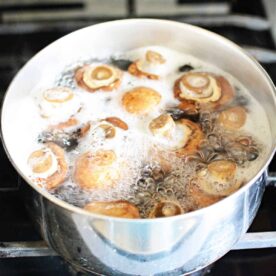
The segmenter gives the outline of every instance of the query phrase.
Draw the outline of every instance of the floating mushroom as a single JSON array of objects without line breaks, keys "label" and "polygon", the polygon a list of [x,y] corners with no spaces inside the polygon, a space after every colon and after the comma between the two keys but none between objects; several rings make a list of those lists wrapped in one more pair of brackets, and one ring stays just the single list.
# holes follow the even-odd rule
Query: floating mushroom
[{"label": "floating mushroom", "polygon": [[179,215],[185,212],[178,202],[166,200],[159,202],[154,206],[154,207],[150,213],[149,216],[149,218],[154,218],[167,217]]},{"label": "floating mushroom", "polygon": [[122,99],[122,103],[124,107],[129,113],[138,114],[145,114],[149,112],[160,103],[161,99],[161,95],[156,91],[150,88],[146,87],[137,87],[129,91],[124,94]]},{"label": "floating mushroom", "polygon": [[86,90],[90,92],[95,92],[99,90],[106,91],[111,91],[119,87],[122,79],[122,72],[118,69],[112,66],[104,64],[99,64],[95,65],[94,64],[90,65],[85,65],[77,70],[75,74],[75,79],[79,86]]},{"label": "floating mushroom", "polygon": [[245,124],[247,116],[246,110],[242,107],[240,106],[236,106],[227,109],[221,112],[220,113],[217,120],[219,124],[223,127],[227,129],[234,130],[239,129]]},{"label": "floating mushroom", "polygon": [[138,77],[145,77],[150,79],[154,79],[156,80],[160,78],[160,75],[163,75],[166,68],[164,65],[165,65],[166,61],[164,57],[159,53],[158,52],[149,50],[150,51],[147,51],[144,58],[137,60],[130,65],[128,69],[129,73]]},{"label": "floating mushroom", "polygon": [[92,213],[93,213],[110,216],[113,217],[128,218],[133,219],[140,218],[139,211],[137,207],[127,201],[121,200],[117,201],[101,202],[91,202],[84,206],[84,209]]},{"label": "floating mushroom", "polygon": [[87,152],[82,155],[77,159],[75,167],[74,179],[79,186],[84,189],[103,189],[115,186],[120,176],[119,167],[115,165],[117,164],[117,158],[115,152],[111,150],[99,150],[96,152]]},{"label": "floating mushroom", "polygon": [[227,160],[217,160],[210,163],[207,167],[207,169],[204,169],[198,172],[198,176],[197,178],[198,184],[201,190],[205,193],[209,195],[216,196],[221,196],[221,197],[230,195],[234,192],[242,185],[242,181],[235,179],[237,169],[237,165],[233,161]]},{"label": "floating mushroom", "polygon": [[37,150],[32,153],[28,159],[28,164],[36,180],[42,180],[42,182],[45,182],[47,190],[50,190],[55,188],[65,181],[67,174],[68,168],[63,149],[53,143],[47,143],[45,147],[41,149]]},{"label": "floating mushroom", "polygon": [[188,100],[192,100],[200,102],[213,102],[218,100],[221,96],[221,88],[217,82],[214,76],[211,75],[211,74],[199,72],[190,72],[185,74],[184,74],[175,82],[174,91],[175,96],[181,100],[184,99]]},{"label": "floating mushroom", "polygon": [[159,116],[151,121],[149,125],[149,128],[153,135],[157,136],[166,137],[170,137],[172,136],[175,129],[175,123],[171,116],[168,114],[163,114]]},{"label": "floating mushroom", "polygon": [[77,95],[70,89],[66,87],[55,87],[50,89],[46,90],[42,93],[41,97],[38,98],[38,103],[40,111],[41,116],[47,119],[51,122],[56,123],[64,122],[70,119],[71,116],[76,114],[80,110],[81,106],[81,102]]},{"label": "floating mushroom", "polygon": [[190,72],[183,74],[180,78],[176,80],[174,87],[174,94],[180,101],[185,100],[192,100],[197,102],[205,108],[217,108],[223,105],[230,103],[234,97],[234,90],[228,81],[223,77],[214,75],[214,74],[203,72]]}]

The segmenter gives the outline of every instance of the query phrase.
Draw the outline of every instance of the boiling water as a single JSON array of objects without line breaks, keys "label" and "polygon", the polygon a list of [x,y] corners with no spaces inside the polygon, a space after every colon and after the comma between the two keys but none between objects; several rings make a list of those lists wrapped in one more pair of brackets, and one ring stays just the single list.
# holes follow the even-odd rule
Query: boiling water
[{"label": "boiling water", "polygon": [[[192,66],[197,71],[211,72],[225,76],[235,88],[237,94],[234,103],[245,106],[248,112],[246,123],[240,132],[234,135],[239,136],[249,136],[253,138],[256,158],[253,156],[254,161],[239,160],[239,167],[238,176],[247,181],[253,177],[260,168],[264,158],[270,149],[267,145],[271,143],[267,137],[271,137],[265,113],[261,106],[250,94],[245,87],[230,75],[211,65],[203,62],[191,56],[161,47],[153,46],[134,50],[126,53],[119,53],[100,62],[111,63],[119,60],[121,67],[127,67],[129,60],[133,61],[144,55],[148,49],[156,51],[166,57],[166,76],[158,81],[135,77],[124,71],[122,83],[116,91],[108,93],[97,92],[89,94],[78,87],[74,79],[74,73],[76,68],[84,64],[99,61],[92,57],[68,65],[61,74],[57,76],[55,83],[49,83],[47,88],[58,86],[65,86],[73,89],[82,102],[82,109],[75,117],[82,123],[90,122],[97,125],[98,120],[108,117],[119,117],[128,124],[130,130],[124,131],[116,127],[117,134],[114,139],[102,140],[98,134],[90,131],[87,137],[81,139],[74,149],[66,153],[70,168],[70,173],[67,181],[51,193],[57,197],[74,205],[82,207],[87,203],[93,201],[107,201],[125,199],[139,207],[141,217],[146,217],[154,204],[160,200],[168,200],[177,201],[186,212],[199,208],[187,194],[186,187],[196,172],[213,153],[215,147],[223,147],[222,152],[231,139],[223,132],[215,127],[213,117],[217,115],[206,112],[201,114],[199,121],[206,135],[210,134],[210,138],[206,140],[201,152],[201,160],[197,162],[185,162],[176,156],[164,156],[174,169],[169,173],[165,172],[154,158],[147,152],[154,147],[155,141],[147,128],[150,121],[179,103],[174,97],[172,90],[175,80],[184,74],[178,70],[183,65]],[[127,165],[120,170],[122,174],[121,179],[116,187],[104,190],[96,190],[86,191],[81,189],[74,181],[73,175],[75,161],[78,156],[88,150],[94,151],[100,149],[114,149],[119,160],[124,160]],[[127,91],[136,86],[145,86],[153,88],[163,96],[159,108],[146,115],[140,116],[131,115],[125,111],[121,104],[122,95]],[[51,122],[43,119],[37,113],[36,120],[33,137],[37,137]],[[28,102],[32,110],[36,110],[37,101],[37,94],[41,92],[41,88],[35,88],[30,95],[36,99]],[[38,141],[33,139],[34,149],[41,146]],[[239,155],[234,158],[239,159]]]}]

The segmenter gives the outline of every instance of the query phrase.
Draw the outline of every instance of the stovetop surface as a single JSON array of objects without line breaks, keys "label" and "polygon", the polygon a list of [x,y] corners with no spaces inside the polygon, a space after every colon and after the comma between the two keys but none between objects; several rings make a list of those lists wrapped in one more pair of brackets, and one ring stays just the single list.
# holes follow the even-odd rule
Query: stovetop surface
[{"label": "stovetop surface", "polygon": [[[96,22],[84,21],[78,21],[75,25],[73,21],[64,29],[61,24],[41,24],[32,31],[22,28],[19,33],[12,24],[0,25],[0,95],[2,101],[4,93],[13,77],[23,64],[29,60],[35,53],[53,41],[70,32],[80,27],[89,25]],[[42,239],[34,228],[28,216],[18,191],[19,177],[7,158],[1,144],[0,149],[1,170],[0,177],[0,242],[19,241],[38,241]],[[276,249],[258,249],[254,250],[247,250],[231,251],[204,271],[206,275],[217,276],[257,276],[261,275],[270,276],[276,275]],[[60,257],[34,257],[32,258],[16,258],[0,259],[0,275],[8,276],[27,275],[25,276],[50,275],[70,276],[72,271]],[[242,46],[258,47],[262,50],[269,50],[276,53],[275,45],[271,36],[269,28],[263,28],[259,30],[238,26],[231,24],[216,25],[203,23],[203,27],[222,35]],[[250,228],[251,232],[276,230],[276,188],[268,187],[265,192],[261,206],[256,218]],[[264,11],[260,1],[236,1],[232,8],[232,14],[239,14],[249,16],[258,16],[258,18],[266,20]],[[276,82],[276,58],[262,63],[274,82]],[[270,165],[270,171],[276,171],[276,157]],[[185,22],[185,17],[180,19]],[[201,26],[200,21],[197,25]]]}]

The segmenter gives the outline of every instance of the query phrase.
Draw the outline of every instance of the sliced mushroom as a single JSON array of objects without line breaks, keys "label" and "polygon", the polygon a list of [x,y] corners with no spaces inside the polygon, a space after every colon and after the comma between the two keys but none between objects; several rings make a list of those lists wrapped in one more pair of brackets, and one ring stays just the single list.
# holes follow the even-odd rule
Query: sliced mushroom
[{"label": "sliced mushroom", "polygon": [[163,201],[159,202],[154,206],[154,207],[152,211],[150,212],[149,217],[150,218],[154,218],[167,217],[179,215],[185,212],[178,202],[166,200]]},{"label": "sliced mushroom", "polygon": [[111,66],[105,64],[95,65],[85,65],[77,70],[75,74],[75,79],[79,86],[86,90],[90,92],[95,92],[99,90],[106,91],[111,91],[115,89],[120,85],[122,77],[122,72],[118,69]]},{"label": "sliced mushroom", "polygon": [[245,124],[247,116],[246,110],[243,107],[239,106],[235,106],[237,107],[232,107],[225,110],[221,112],[220,113],[218,117],[218,123],[222,126],[227,129],[234,130],[239,129]]},{"label": "sliced mushroom", "polygon": [[122,103],[124,107],[129,113],[138,114],[145,114],[149,112],[160,103],[161,99],[161,95],[156,91],[150,88],[146,87],[137,87],[129,91],[124,94],[122,99]]},{"label": "sliced mushroom", "polygon": [[128,69],[129,73],[138,77],[145,77],[147,78],[156,80],[160,78],[160,74],[162,74],[164,70],[165,69],[164,64],[166,61],[164,57],[159,53],[158,52],[149,50],[150,51],[147,51],[144,58],[137,60],[130,65]]},{"label": "sliced mushroom", "polygon": [[77,159],[74,174],[74,178],[76,182],[81,188],[86,189],[103,189],[115,186],[120,176],[119,168],[116,164],[116,160],[117,158],[115,153],[111,150],[100,150],[94,153],[92,152],[87,152],[82,155]]},{"label": "sliced mushroom", "polygon": [[94,213],[113,217],[128,218],[133,219],[140,218],[139,210],[136,206],[132,204],[127,201],[121,200],[117,201],[101,202],[91,202],[84,206],[84,209],[92,213]]},{"label": "sliced mushroom", "polygon": [[36,151],[31,154],[28,160],[28,164],[36,179],[41,179],[45,181],[46,187],[49,190],[53,189],[57,187],[66,180],[67,172],[68,172],[68,168],[63,149],[53,143],[47,143],[45,148]]},{"label": "sliced mushroom", "polygon": [[103,119],[116,127],[118,127],[124,130],[128,130],[128,126],[127,123],[124,122],[124,121],[117,117],[106,117],[108,118]]}]

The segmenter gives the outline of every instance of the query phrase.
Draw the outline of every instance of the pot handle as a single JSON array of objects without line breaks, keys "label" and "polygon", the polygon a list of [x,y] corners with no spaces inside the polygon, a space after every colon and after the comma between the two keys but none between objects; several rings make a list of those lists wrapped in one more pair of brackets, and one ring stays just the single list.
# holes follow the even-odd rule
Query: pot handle
[{"label": "pot handle", "polygon": [[[245,233],[241,238],[237,244],[231,249],[233,250],[249,249],[266,248],[275,248],[276,246],[276,232],[270,231],[272,232],[255,232]],[[265,175],[266,182],[266,186],[271,186],[276,187],[276,172],[268,172],[268,170],[266,170]]]},{"label": "pot handle", "polygon": [[276,187],[276,172],[268,172],[267,170],[266,175],[266,186],[271,186]]}]

